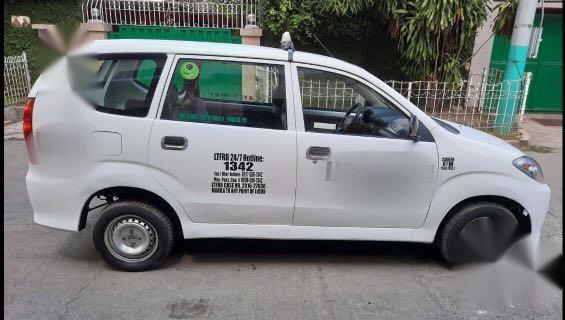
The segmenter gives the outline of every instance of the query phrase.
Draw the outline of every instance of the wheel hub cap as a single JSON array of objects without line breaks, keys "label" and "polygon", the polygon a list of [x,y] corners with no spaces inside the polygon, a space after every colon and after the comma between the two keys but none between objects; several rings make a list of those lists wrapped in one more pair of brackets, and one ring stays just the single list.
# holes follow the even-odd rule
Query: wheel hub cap
[{"label": "wheel hub cap", "polygon": [[113,255],[125,261],[141,261],[150,256],[156,248],[157,240],[157,236],[153,226],[141,218],[134,216],[120,217],[113,220],[108,226],[106,230],[105,240],[108,248]]}]

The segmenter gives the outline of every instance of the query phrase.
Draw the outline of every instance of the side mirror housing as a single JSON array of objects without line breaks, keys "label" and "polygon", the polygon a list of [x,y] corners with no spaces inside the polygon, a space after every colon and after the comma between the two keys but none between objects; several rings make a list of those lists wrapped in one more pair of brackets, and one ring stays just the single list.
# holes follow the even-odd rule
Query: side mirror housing
[{"label": "side mirror housing", "polygon": [[410,138],[415,142],[419,141],[418,140],[419,122],[419,121],[416,115],[412,114],[409,121],[409,131],[408,133]]}]

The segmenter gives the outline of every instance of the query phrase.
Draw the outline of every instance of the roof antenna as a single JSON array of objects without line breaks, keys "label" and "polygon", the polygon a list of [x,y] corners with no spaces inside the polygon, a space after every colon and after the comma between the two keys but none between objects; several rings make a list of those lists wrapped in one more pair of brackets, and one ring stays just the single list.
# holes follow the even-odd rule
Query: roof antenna
[{"label": "roof antenna", "polygon": [[284,32],[281,38],[280,45],[281,43],[281,49],[288,51],[288,60],[292,62],[294,50],[295,51],[293,43],[291,39],[290,33],[288,31]]}]

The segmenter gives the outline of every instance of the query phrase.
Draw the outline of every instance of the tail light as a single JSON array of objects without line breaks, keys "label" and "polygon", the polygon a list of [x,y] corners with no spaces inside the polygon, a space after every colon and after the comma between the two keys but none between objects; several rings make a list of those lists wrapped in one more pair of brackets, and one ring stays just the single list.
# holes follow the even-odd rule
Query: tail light
[{"label": "tail light", "polygon": [[28,98],[25,106],[23,110],[23,131],[24,139],[26,143],[28,154],[28,156],[30,163],[34,164],[36,163],[34,147],[33,142],[33,129],[32,122],[33,116],[34,98]]}]

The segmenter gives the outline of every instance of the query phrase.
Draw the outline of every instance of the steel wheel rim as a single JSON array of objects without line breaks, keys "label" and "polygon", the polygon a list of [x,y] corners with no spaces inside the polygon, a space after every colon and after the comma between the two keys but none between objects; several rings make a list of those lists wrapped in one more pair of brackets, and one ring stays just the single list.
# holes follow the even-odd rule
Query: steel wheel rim
[{"label": "steel wheel rim", "polygon": [[113,256],[123,261],[131,263],[144,261],[150,258],[156,250],[158,245],[158,236],[154,227],[147,221],[135,215],[128,215],[115,218],[107,225],[104,236],[105,246]]}]

